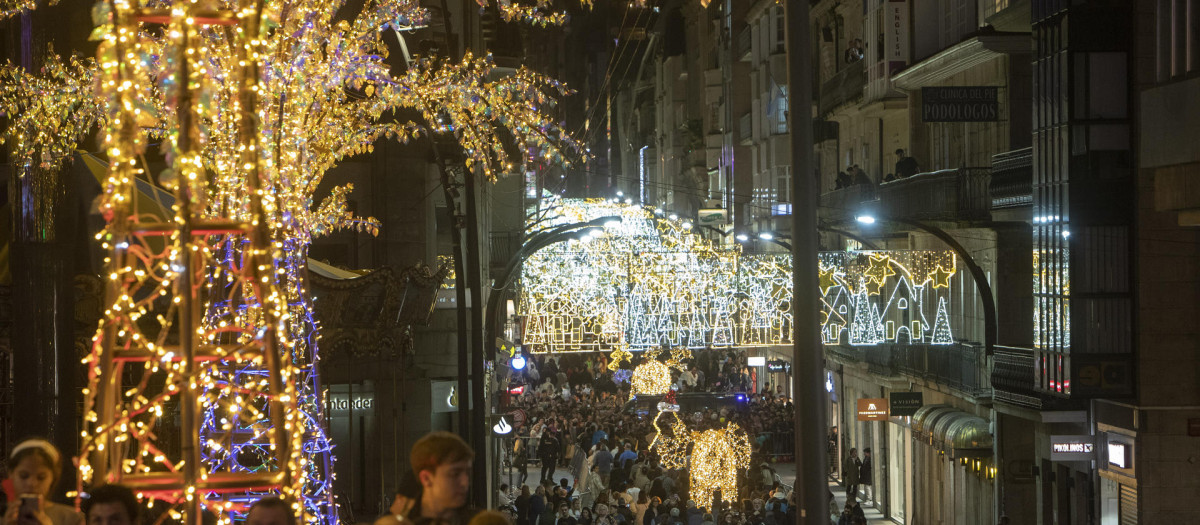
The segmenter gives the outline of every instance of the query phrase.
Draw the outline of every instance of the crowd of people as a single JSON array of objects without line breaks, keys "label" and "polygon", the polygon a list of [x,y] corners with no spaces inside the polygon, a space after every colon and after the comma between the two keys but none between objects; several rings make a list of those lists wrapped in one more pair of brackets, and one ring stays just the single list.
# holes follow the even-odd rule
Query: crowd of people
[{"label": "crowd of people", "polygon": [[[754,391],[755,378],[742,353],[710,350],[696,351],[682,369],[673,371],[673,387],[681,394],[701,392],[716,394],[740,393],[740,401],[731,405],[706,407],[678,413],[690,430],[699,431],[735,423],[747,432],[753,446],[752,465],[739,479],[741,503],[704,509],[689,499],[689,477],[686,471],[665,469],[650,444],[658,431],[653,424],[658,410],[631,405],[628,380],[608,369],[608,357],[599,353],[531,358],[518,381],[526,389],[509,400],[508,411],[520,410],[524,417],[514,428],[515,441],[510,459],[513,470],[512,487],[502,486],[498,499],[517,525],[702,525],[709,522],[730,525],[783,523],[793,510],[789,488],[779,482],[770,461],[791,452],[794,410],[781,385]],[[571,479],[554,479],[555,468],[575,466]],[[530,464],[537,462],[536,479],[530,479]],[[642,361],[638,359],[622,367],[628,371]]]}]

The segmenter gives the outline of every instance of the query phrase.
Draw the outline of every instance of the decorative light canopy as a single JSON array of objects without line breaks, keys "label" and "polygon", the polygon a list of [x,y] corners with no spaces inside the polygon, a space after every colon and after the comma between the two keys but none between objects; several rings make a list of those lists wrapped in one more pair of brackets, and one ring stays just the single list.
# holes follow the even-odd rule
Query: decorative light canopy
[{"label": "decorative light canopy", "polygon": [[[679,350],[694,348],[728,348],[790,345],[792,336],[792,293],[791,254],[781,253],[744,254],[738,245],[720,248],[674,220],[645,208],[604,200],[553,199],[545,205],[551,215],[537,218],[537,225],[544,228],[616,215],[623,221],[584,239],[553,245],[531,255],[524,263],[517,313],[525,317],[523,343],[535,352],[613,351],[613,363],[624,357],[620,352],[655,349],[663,345]],[[954,343],[949,327],[956,262],[953,251],[913,251],[827,252],[819,254],[823,343],[867,345],[889,342]],[[940,315],[936,306],[943,302],[947,308]]]}]

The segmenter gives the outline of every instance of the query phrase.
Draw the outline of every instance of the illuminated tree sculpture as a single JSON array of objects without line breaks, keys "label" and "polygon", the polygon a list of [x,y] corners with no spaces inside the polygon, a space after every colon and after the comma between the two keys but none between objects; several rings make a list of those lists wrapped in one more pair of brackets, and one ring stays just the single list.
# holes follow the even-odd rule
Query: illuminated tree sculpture
[{"label": "illuminated tree sculpture", "polygon": [[[172,475],[185,466],[200,478],[216,479],[221,472],[281,472],[289,461],[297,468],[295,490],[283,494],[301,503],[308,520],[336,521],[330,490],[330,445],[321,428],[315,324],[303,274],[312,238],[345,228],[374,232],[380,226],[375,219],[354,217],[346,208],[350,185],[338,187],[318,204],[315,193],[328,170],[342,158],[368,151],[381,136],[407,141],[429,134],[450,135],[461,145],[467,166],[491,179],[532,159],[561,164],[581,156],[581,147],[558,129],[549,111],[566,87],[523,68],[501,77],[488,57],[465,56],[460,62],[421,59],[400,76],[390,74],[383,39],[391,30],[420,24],[426,15],[415,0],[370,0],[353,20],[334,21],[342,0],[274,0],[253,4],[155,2],[150,9],[123,1],[98,3],[93,11],[100,43],[97,60],[47,58],[44,76],[31,75],[9,64],[0,69],[0,111],[14,117],[6,134],[20,165],[54,168],[93,130],[100,127],[111,166],[101,211],[111,224],[99,237],[111,254],[109,305],[90,361],[94,378],[120,392],[128,418],[89,395],[82,467],[88,481],[97,452],[105,453],[103,477]],[[156,444],[158,434],[181,431],[168,424],[180,409],[180,389],[194,388],[202,403],[197,426],[204,439],[199,461],[186,462]],[[273,478],[239,495],[207,490],[203,483],[187,494],[143,492],[162,501],[203,501],[210,509],[231,510],[290,483]],[[135,180],[177,192],[172,217],[153,217],[136,205]],[[274,379],[265,362],[280,357],[283,385],[293,392],[268,399],[294,404],[299,410],[290,422],[271,421],[281,411],[269,409],[261,388]],[[142,352],[143,370],[118,374],[95,368],[113,345]],[[172,168],[151,174],[142,159],[152,139],[162,139]],[[195,338],[208,365],[180,369],[180,334]],[[277,353],[254,357],[246,348],[277,326]],[[184,328],[177,314],[189,296],[195,328]],[[418,122],[396,121],[390,111],[408,107],[422,117]],[[274,284],[261,289],[247,286],[247,272],[256,273]],[[300,439],[284,459],[272,451],[291,438]],[[181,233],[176,226],[192,219],[208,225]],[[190,282],[182,287],[175,282],[185,274]],[[279,424],[291,424],[286,439]],[[261,186],[249,183],[257,171]]]},{"label": "illuminated tree sculpture", "polygon": [[722,501],[738,502],[737,472],[749,466],[751,447],[747,434],[735,423],[730,423],[724,428],[714,429],[692,433],[693,446],[689,471],[691,479],[691,497],[700,507],[711,508],[714,490],[720,489]]}]

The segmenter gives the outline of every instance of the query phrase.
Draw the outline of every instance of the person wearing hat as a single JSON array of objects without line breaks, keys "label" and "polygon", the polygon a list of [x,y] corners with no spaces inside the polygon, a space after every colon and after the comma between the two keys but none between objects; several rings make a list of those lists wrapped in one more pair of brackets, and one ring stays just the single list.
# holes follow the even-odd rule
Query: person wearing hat
[{"label": "person wearing hat", "polygon": [[84,518],[72,507],[53,502],[51,498],[62,471],[62,456],[54,445],[44,439],[28,439],[16,445],[10,453],[7,468],[15,498],[10,501],[6,510],[0,517],[0,525],[80,525]]}]

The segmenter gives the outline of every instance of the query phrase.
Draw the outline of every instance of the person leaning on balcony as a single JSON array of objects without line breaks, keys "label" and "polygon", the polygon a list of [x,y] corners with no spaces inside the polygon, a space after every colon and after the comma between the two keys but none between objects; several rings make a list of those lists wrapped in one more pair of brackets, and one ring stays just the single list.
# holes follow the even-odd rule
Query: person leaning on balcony
[{"label": "person leaning on balcony", "polygon": [[895,153],[898,159],[895,165],[895,174],[896,178],[905,178],[916,174],[919,170],[919,166],[914,158],[905,154],[905,150],[901,149],[897,149]]},{"label": "person leaning on balcony", "polygon": [[839,171],[836,177],[835,182],[835,189],[842,189],[850,187],[852,184],[852,178],[844,171]]}]

